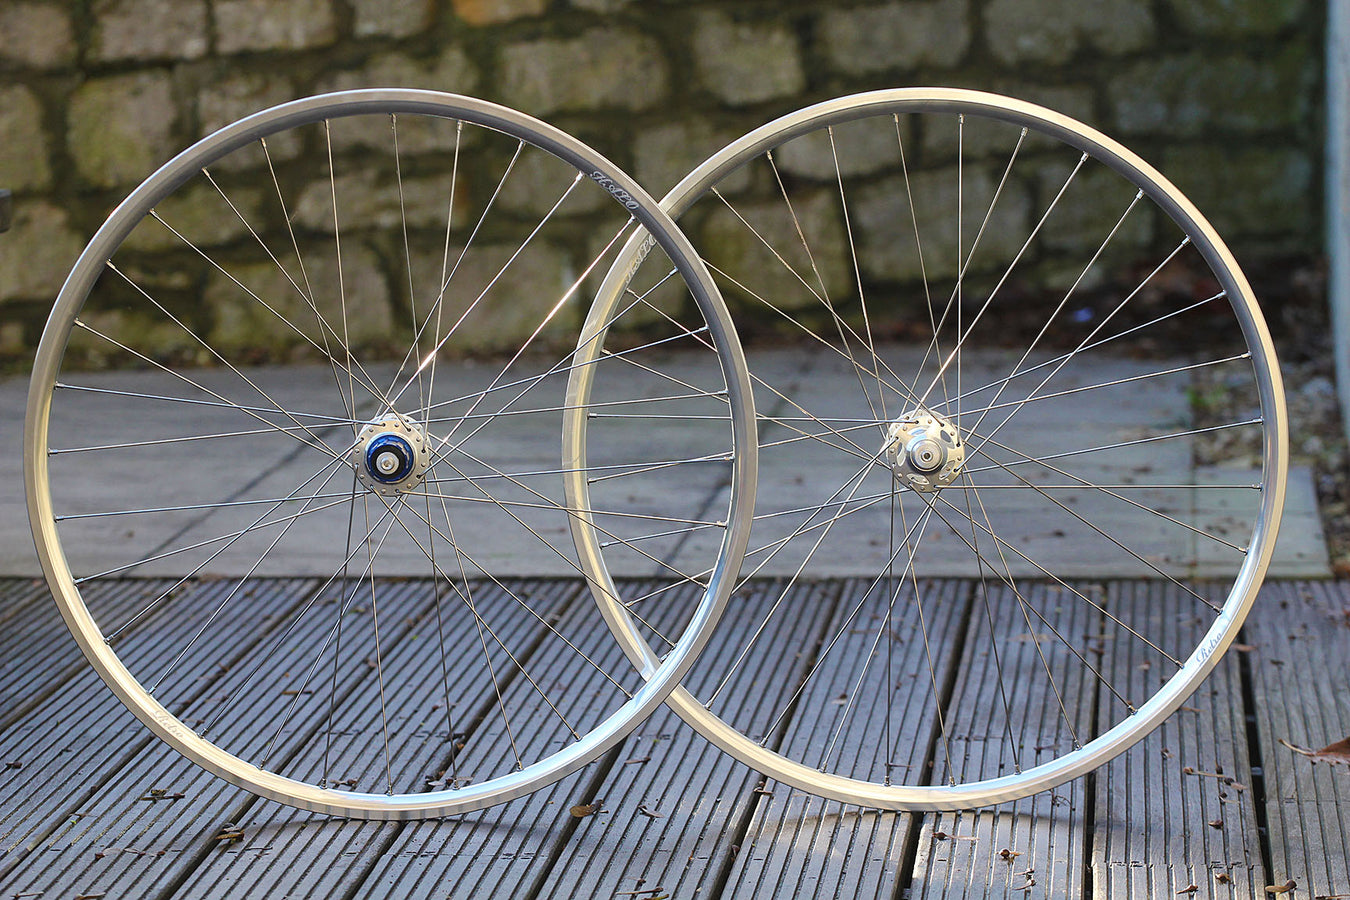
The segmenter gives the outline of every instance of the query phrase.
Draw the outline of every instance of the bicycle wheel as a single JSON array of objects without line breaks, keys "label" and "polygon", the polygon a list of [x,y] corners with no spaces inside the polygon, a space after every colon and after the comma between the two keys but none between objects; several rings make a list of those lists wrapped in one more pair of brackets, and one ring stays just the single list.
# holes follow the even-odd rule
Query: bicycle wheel
[{"label": "bicycle wheel", "polygon": [[[139,186],[97,232],[62,288],[39,346],[26,413],[25,472],[31,526],[46,577],[75,638],[100,676],[153,733],[206,769],[257,794],[302,808],[362,818],[408,818],[458,813],[521,796],[592,761],[653,710],[689,667],[725,605],[748,532],[755,454],[745,365],[718,291],[680,231],[630,178],[576,139],[522,114],[474,98],[383,88],[317,96],[271,108],[221,129],[177,156]],[[682,611],[662,619],[674,649],[641,677],[611,645],[593,604],[577,599],[582,567],[570,539],[558,449],[565,381],[574,368],[584,285],[640,229],[679,286],[679,334],[617,311],[609,317],[630,373],[610,387],[613,408],[639,413],[665,401],[647,389],[682,342],[701,351],[683,408],[712,410],[681,438],[688,452],[712,458],[708,477],[737,485],[713,507],[666,499],[655,459],[670,448],[643,428],[600,433],[608,463],[644,499],[605,511],[624,523],[707,518],[709,568],[684,579]],[[660,547],[631,543],[628,525],[609,530],[613,545],[659,562]]]},{"label": "bicycle wheel", "polygon": [[[666,196],[662,205],[694,240],[746,334],[792,344],[793,366],[781,351],[747,350],[758,414],[760,488],[741,584],[768,579],[759,627],[746,633],[704,695],[676,690],[666,701],[708,739],[763,774],[823,797],[879,808],[960,809],[1024,797],[1090,771],[1140,739],[1182,703],[1235,637],[1270,560],[1284,494],[1287,440],[1282,388],[1272,345],[1248,282],[1216,233],[1179,191],[1134,153],[1085,125],[1028,103],[961,89],[899,89],[839,98],[782,117],[714,153]],[[630,659],[650,662],[663,647],[625,611],[606,617]],[[643,250],[634,238],[610,271],[591,316],[619,304]],[[739,696],[725,686],[755,673],[789,684],[775,703]],[[1180,605],[1160,620],[1162,605],[1133,601],[1132,579],[1147,579]],[[586,553],[601,606],[614,603],[599,554]],[[764,641],[778,617],[797,624],[791,644]],[[585,480],[574,478],[573,502],[585,506]],[[590,396],[579,374],[574,404]],[[578,522],[578,543],[598,543]]]}]

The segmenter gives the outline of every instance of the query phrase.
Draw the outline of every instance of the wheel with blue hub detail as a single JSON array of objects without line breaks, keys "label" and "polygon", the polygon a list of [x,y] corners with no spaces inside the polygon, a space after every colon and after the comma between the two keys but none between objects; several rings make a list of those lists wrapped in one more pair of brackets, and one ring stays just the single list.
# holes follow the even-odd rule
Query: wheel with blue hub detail
[{"label": "wheel with blue hub detail", "polygon": [[[581,142],[533,118],[484,101],[436,92],[380,88],[311,97],[254,114],[204,138],[157,170],[117,208],[81,255],[56,301],[37,353],[26,416],[25,473],[30,519],[41,565],[68,626],[99,675],[150,730],[201,766],[260,795],[303,808],[347,816],[396,819],[454,814],[504,801],[552,783],[601,755],[656,707],[694,661],[726,603],[747,535],[755,456],[749,383],[731,322],[712,280],[680,231],[634,181]],[[600,520],[614,571],[678,582],[679,601],[660,624],[673,649],[640,673],[618,651],[588,593],[569,525],[578,515]],[[591,274],[604,272],[631,234],[642,233],[666,271],[665,291],[611,312],[605,325],[625,346],[600,361],[579,350]],[[571,505],[558,452],[568,376],[583,365],[607,393],[591,432],[597,490],[595,506]],[[698,457],[718,496],[689,507],[669,492],[670,460]],[[707,523],[700,551],[675,563],[668,532],[694,518]],[[677,440],[651,426],[669,412],[686,417]]]}]

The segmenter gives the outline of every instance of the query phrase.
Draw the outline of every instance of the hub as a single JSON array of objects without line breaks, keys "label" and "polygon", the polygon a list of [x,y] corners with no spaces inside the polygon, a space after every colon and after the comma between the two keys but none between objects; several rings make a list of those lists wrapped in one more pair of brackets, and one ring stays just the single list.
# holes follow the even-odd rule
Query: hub
[{"label": "hub", "polygon": [[385,495],[393,495],[411,490],[421,483],[430,464],[430,454],[425,435],[420,426],[397,414],[392,413],[364,426],[348,458],[355,470],[358,478],[369,490]]},{"label": "hub", "polygon": [[960,473],[964,464],[965,450],[957,429],[943,418],[921,408],[907,412],[892,423],[887,432],[886,457],[892,468],[895,478],[914,490],[922,492],[934,492],[951,484]]}]

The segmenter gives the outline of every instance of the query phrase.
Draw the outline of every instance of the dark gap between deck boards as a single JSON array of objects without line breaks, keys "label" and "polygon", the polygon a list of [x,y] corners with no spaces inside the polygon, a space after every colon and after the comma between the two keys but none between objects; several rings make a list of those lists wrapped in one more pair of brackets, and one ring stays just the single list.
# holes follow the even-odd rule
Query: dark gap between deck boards
[{"label": "dark gap between deck boards", "polygon": [[1253,648],[1249,654],[1256,721],[1264,766],[1271,861],[1270,881],[1274,886],[1296,881],[1296,893],[1285,896],[1314,897],[1350,894],[1350,769],[1315,763],[1289,746],[1317,750],[1350,734],[1350,584],[1320,582],[1286,582],[1265,586],[1245,629]]},{"label": "dark gap between deck boards", "polygon": [[[1197,896],[1265,898],[1259,836],[1252,792],[1238,651],[1231,651],[1174,714],[1154,732],[1097,772],[1090,875],[1094,897],[1176,896],[1195,884]],[[1126,621],[1146,621],[1158,647],[1182,660],[1195,649],[1213,616],[1179,587],[1163,582],[1110,582],[1106,608]],[[1132,704],[1142,703],[1174,669],[1168,660],[1120,627],[1106,626],[1102,632],[1102,673]],[[1103,687],[1100,694],[1099,730],[1119,720],[1120,702]]]}]

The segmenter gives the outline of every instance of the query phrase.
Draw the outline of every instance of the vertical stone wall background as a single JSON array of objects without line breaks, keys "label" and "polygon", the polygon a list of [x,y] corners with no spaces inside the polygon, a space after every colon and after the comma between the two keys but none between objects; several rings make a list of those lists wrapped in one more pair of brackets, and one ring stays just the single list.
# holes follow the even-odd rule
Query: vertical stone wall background
[{"label": "vertical stone wall background", "polygon": [[15,194],[15,228],[0,238],[0,364],[25,366],[56,292],[84,243],[120,199],[159,164],[202,135],[253,110],[310,93],[343,88],[398,85],[469,93],[519,108],[570,130],[624,167],[658,197],[712,150],[780,113],[833,95],[881,87],[933,84],[996,90],[1051,106],[1105,130],[1160,167],[1212,220],[1250,270],[1305,262],[1321,254],[1322,113],[1325,0],[754,0],[7,0],[0,0],[0,184]]}]

